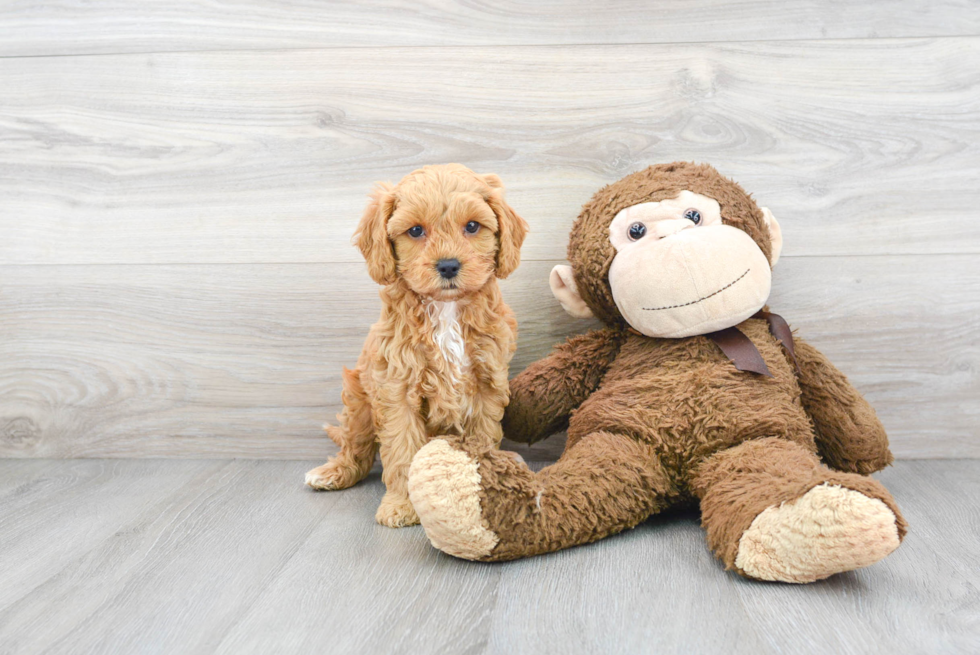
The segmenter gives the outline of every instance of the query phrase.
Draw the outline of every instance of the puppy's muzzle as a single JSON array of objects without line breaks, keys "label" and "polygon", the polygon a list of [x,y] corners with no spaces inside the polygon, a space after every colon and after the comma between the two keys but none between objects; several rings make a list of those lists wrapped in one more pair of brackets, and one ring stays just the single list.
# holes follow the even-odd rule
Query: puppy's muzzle
[{"label": "puppy's muzzle", "polygon": [[452,279],[456,277],[460,269],[461,265],[458,259],[441,259],[436,264],[436,268],[442,278],[448,279]]}]

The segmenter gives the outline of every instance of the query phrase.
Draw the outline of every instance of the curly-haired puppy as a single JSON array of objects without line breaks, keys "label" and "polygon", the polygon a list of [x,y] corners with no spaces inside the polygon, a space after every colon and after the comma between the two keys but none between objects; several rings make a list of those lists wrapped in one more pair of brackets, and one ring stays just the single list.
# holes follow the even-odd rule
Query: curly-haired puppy
[{"label": "curly-haired puppy", "polygon": [[504,200],[501,180],[494,174],[479,175],[460,164],[423,167],[406,176],[395,186],[379,184],[353,238],[366,259],[371,277],[381,285],[382,315],[369,333],[355,369],[343,371],[343,411],[338,416],[340,427],[327,426],[327,433],[341,448],[337,456],[306,474],[306,483],[315,489],[332,490],[347,488],[367,476],[379,447],[386,491],[376,515],[377,522],[395,528],[419,522],[407,493],[407,475],[413,456],[432,436],[460,434],[488,447],[497,447],[502,437],[500,423],[508,398],[508,365],[516,346],[516,319],[502,298],[497,281],[517,269],[527,225]]}]

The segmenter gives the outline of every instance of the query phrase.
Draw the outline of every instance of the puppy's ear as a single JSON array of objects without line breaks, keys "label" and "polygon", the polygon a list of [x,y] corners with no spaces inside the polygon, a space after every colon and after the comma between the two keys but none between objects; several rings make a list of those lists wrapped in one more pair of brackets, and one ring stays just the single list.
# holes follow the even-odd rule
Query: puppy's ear
[{"label": "puppy's ear", "polygon": [[520,262],[520,249],[528,231],[528,224],[504,200],[503,186],[498,176],[491,174],[482,175],[484,180],[492,189],[487,198],[487,202],[495,214],[498,224],[498,238],[499,242],[496,260],[496,277],[501,279],[505,278],[517,268]]},{"label": "puppy's ear", "polygon": [[395,208],[395,197],[392,184],[378,183],[370,196],[370,202],[366,208],[354,235],[353,240],[366,260],[370,276],[380,285],[389,285],[396,281],[396,263],[393,246],[387,234],[387,224]]}]

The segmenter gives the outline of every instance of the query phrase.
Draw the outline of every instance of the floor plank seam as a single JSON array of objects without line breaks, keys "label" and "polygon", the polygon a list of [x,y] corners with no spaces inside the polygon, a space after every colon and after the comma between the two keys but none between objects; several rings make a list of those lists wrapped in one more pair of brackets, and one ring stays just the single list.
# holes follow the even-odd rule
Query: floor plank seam
[{"label": "floor plank seam", "polygon": [[935,41],[957,39],[964,40],[980,38],[980,34],[954,34],[948,35],[874,36],[794,39],[761,39],[698,41],[633,42],[623,43],[550,43],[528,44],[485,44],[473,45],[451,44],[417,45],[389,45],[381,44],[301,47],[295,48],[246,48],[132,51],[108,52],[93,52],[11,55],[0,55],[0,60],[80,57],[107,57],[227,53],[252,53],[354,50],[431,50],[462,49],[472,51],[482,49],[562,48],[665,47],[675,46],[684,47],[790,43],[795,44],[830,44],[837,43],[903,41]]}]

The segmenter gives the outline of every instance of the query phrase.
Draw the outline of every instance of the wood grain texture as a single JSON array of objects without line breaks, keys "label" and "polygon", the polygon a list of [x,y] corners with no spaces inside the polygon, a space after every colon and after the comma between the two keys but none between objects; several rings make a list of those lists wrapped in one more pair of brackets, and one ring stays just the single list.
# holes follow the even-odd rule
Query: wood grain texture
[{"label": "wood grain texture", "polygon": [[[339,411],[341,365],[353,366],[368,328],[381,311],[376,288],[360,264],[296,265],[128,266],[10,266],[0,270],[0,457],[194,457],[319,458],[334,450],[318,427]],[[980,255],[952,256],[804,257],[782,260],[776,270],[771,306],[832,359],[872,401],[889,431],[898,457],[980,457],[980,376]],[[551,297],[546,280],[553,262],[528,262],[503,284],[505,297],[517,314],[521,328],[512,374],[541,357],[567,335],[583,332],[597,324],[568,318]],[[553,459],[560,453],[561,439],[552,439],[531,450],[512,445],[527,458]]]},{"label": "wood grain texture", "polygon": [[[75,585],[84,592],[86,574],[71,568],[92,549],[109,551],[130,544],[138,523],[151,522],[157,513],[166,512],[169,497],[182,491],[188,499],[214,493],[209,487],[222,479],[217,473],[229,464],[224,461],[184,461],[163,468],[151,462],[78,460],[66,462],[34,460],[24,467],[10,465],[0,459],[0,479],[4,480],[0,496],[0,561],[4,561],[3,581],[0,590],[0,653],[39,652],[23,642],[33,640],[33,633],[53,617],[45,603],[19,615],[25,623],[11,617],[11,608],[28,609],[20,606],[22,597],[51,585]],[[71,606],[82,620],[87,607],[91,612],[99,607],[103,597],[95,593],[90,598],[72,600]],[[25,628],[25,634],[15,638],[12,628],[19,624]],[[113,565],[101,572],[112,576]],[[17,480],[17,484],[9,485],[9,479]]]},{"label": "wood grain texture", "polygon": [[21,479],[16,491],[0,490],[0,560],[30,565],[6,566],[0,592],[0,653],[130,653],[134,652],[229,653],[309,652],[350,653],[638,653],[762,653],[975,652],[980,644],[980,579],[974,560],[980,529],[980,461],[902,461],[878,476],[895,495],[912,527],[903,545],[882,563],[807,586],[754,583],[725,572],[707,549],[695,514],[681,513],[655,517],[635,529],[591,545],[512,563],[480,564],[453,559],[432,549],[420,527],[392,530],[373,523],[373,512],[384,490],[377,470],[362,484],[343,492],[315,493],[302,486],[301,475],[314,462],[53,461],[0,461],[0,480]]},{"label": "wood grain texture", "polygon": [[679,159],[708,161],[740,182],[787,224],[786,255],[980,253],[980,120],[980,37],[962,38],[656,45],[478,48],[375,48],[0,59],[0,198],[0,261],[9,264],[358,262],[360,256],[348,243],[372,180],[395,180],[420,165],[455,160],[502,176],[514,206],[533,228],[523,252],[527,260],[563,259],[568,227],[584,202],[600,187],[648,164]]},{"label": "wood grain texture", "polygon": [[872,37],[980,35],[980,9],[970,0],[903,0],[885,5],[814,0],[787,3],[776,0],[704,1],[662,0],[655,3],[633,0],[605,4],[600,11],[590,0],[552,0],[545,2],[430,0],[373,0],[366,2],[332,2],[265,0],[202,3],[190,0],[135,2],[104,0],[95,4],[76,1],[53,3],[25,0],[0,6],[0,56],[167,51],[371,46],[619,44]]}]

